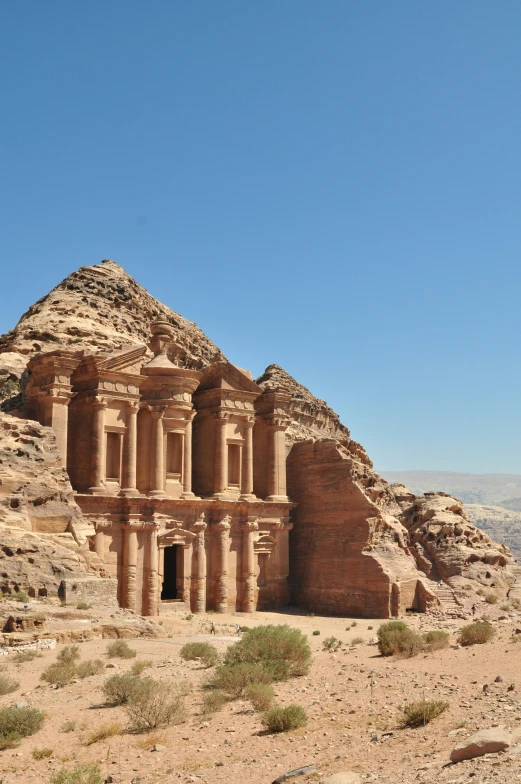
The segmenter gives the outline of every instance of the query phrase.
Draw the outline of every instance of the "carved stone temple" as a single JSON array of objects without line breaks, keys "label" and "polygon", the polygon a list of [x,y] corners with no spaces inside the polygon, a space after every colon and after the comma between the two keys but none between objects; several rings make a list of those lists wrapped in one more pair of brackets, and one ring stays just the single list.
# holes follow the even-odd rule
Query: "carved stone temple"
[{"label": "carved stone temple", "polygon": [[95,527],[94,547],[108,574],[118,579],[118,603],[143,615],[157,615],[160,599],[183,600],[192,612],[240,610],[245,612],[288,604],[290,502],[287,497],[285,436],[289,395],[279,390],[263,392],[248,373],[226,361],[216,361],[201,371],[188,368],[167,321],[154,321],[149,347],[133,345],[110,354],[90,354],[85,351],[60,350],[37,354],[30,360],[26,402],[26,415],[54,428],[63,464],[69,475],[78,505]]}]

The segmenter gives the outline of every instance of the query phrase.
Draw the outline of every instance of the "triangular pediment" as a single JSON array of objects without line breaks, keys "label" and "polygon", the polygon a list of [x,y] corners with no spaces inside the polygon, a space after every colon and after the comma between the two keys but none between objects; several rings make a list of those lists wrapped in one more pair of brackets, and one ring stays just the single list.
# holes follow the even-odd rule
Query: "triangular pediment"
[{"label": "triangular pediment", "polygon": [[219,361],[208,366],[204,369],[198,391],[203,391],[213,389],[229,389],[241,391],[253,392],[257,394],[262,394],[262,389],[253,381],[250,373],[226,361]]},{"label": "triangular pediment", "polygon": [[146,345],[130,345],[109,354],[101,354],[88,356],[83,364],[88,368],[99,373],[122,373],[139,374],[147,349]]}]

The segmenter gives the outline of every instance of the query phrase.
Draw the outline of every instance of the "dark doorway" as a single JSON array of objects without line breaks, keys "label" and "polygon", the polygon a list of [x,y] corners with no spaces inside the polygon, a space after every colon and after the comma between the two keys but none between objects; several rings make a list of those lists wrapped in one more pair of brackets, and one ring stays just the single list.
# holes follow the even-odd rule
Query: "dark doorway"
[{"label": "dark doorway", "polygon": [[164,568],[162,589],[161,596],[161,600],[176,600],[178,597],[177,579],[179,575],[177,574],[178,552],[179,547],[175,545],[164,547]]}]

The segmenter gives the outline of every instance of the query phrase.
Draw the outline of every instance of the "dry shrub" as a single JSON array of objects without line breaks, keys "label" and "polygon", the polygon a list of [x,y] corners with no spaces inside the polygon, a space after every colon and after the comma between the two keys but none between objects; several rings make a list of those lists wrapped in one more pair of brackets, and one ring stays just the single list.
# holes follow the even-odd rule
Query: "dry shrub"
[{"label": "dry shrub", "polygon": [[486,621],[481,621],[479,622],[475,622],[460,629],[458,641],[463,646],[470,646],[476,644],[483,644],[491,640],[494,636],[495,632],[491,624]]},{"label": "dry shrub", "polygon": [[107,654],[109,658],[121,658],[126,659],[135,658],[137,654],[136,650],[130,648],[128,644],[125,640],[119,639],[108,645],[107,650]]},{"label": "dry shrub", "polygon": [[83,602],[79,602],[76,606],[77,609],[80,610],[87,610],[91,608],[91,605],[87,603]]},{"label": "dry shrub", "polygon": [[443,649],[448,647],[450,637],[449,633],[439,630],[433,630],[425,633],[423,636],[424,649],[429,652]]},{"label": "dry shrub", "polygon": [[276,706],[265,712],[262,717],[262,725],[271,733],[276,733],[283,732],[299,728],[307,724],[307,715],[305,711],[301,706],[295,705],[290,705],[286,707]]},{"label": "dry shrub", "polygon": [[333,652],[342,646],[342,641],[333,636],[331,636],[324,639],[323,644],[323,651]]},{"label": "dry shrub", "polygon": [[49,748],[44,748],[40,749],[32,749],[32,755],[33,759],[38,760],[44,759],[50,757],[53,753],[53,749]]},{"label": "dry shrub", "polygon": [[87,660],[77,665],[76,669],[76,673],[78,677],[82,679],[88,677],[100,674],[105,671],[105,665],[103,661],[99,659],[93,660]]},{"label": "dry shrub", "polygon": [[393,655],[408,658],[415,656],[423,650],[423,642],[422,637],[407,626],[407,624],[401,621],[391,621],[381,625],[377,631],[378,645],[380,652],[383,656],[388,656]]},{"label": "dry shrub", "polygon": [[108,738],[118,735],[121,730],[121,724],[117,722],[110,722],[102,725],[87,736],[84,742],[84,745],[88,746],[107,739]]},{"label": "dry shrub", "polygon": [[0,695],[4,695],[12,692],[16,690],[19,686],[19,682],[6,676],[0,674]]},{"label": "dry shrub", "polygon": [[104,784],[105,779],[102,775],[99,766],[96,764],[88,763],[90,764],[77,764],[74,769],[70,770],[63,768],[53,774],[50,780],[50,784]]},{"label": "dry shrub", "polygon": [[137,676],[141,674],[145,669],[152,666],[152,660],[138,660],[133,663],[130,671],[132,674]]},{"label": "dry shrub", "polygon": [[219,655],[217,649],[211,644],[203,642],[191,642],[186,644],[181,648],[180,653],[181,658],[185,661],[188,661],[200,659],[207,668],[214,666],[219,663]]},{"label": "dry shrub", "polygon": [[257,683],[269,684],[275,682],[280,679],[278,676],[281,670],[279,663],[273,668],[270,662],[242,662],[234,665],[225,664],[218,667],[209,685],[213,688],[220,690],[233,699],[238,698],[243,694],[244,689],[252,684],[259,684]]},{"label": "dry shrub", "polygon": [[222,691],[213,690],[203,694],[202,711],[203,714],[208,715],[219,711],[228,703],[229,699]]},{"label": "dry shrub", "polygon": [[496,604],[498,601],[498,595],[491,591],[485,594],[485,601],[490,604]]},{"label": "dry shrub", "polygon": [[449,707],[449,703],[442,701],[429,701],[423,700],[406,704],[400,708],[402,715],[400,719],[400,725],[403,727],[409,727],[413,728],[417,727],[424,726],[444,712]]},{"label": "dry shrub", "polygon": [[76,660],[80,658],[80,653],[79,648],[76,644],[71,646],[65,646],[59,653],[57,657],[57,661],[61,664],[73,664]]},{"label": "dry shrub", "polygon": [[61,663],[57,662],[50,665],[41,673],[40,679],[50,684],[59,684],[63,685],[69,683],[75,675],[75,666],[73,662],[69,663]]},{"label": "dry shrub", "polygon": [[278,663],[281,674],[285,674],[280,679],[308,674],[311,662],[311,651],[306,638],[300,630],[284,625],[267,625],[255,627],[245,632],[241,640],[229,647],[226,653],[224,661],[225,665],[233,665],[244,662],[269,662],[273,670],[276,672]]},{"label": "dry shrub", "polygon": [[244,689],[244,698],[250,701],[256,711],[267,711],[272,707],[275,697],[275,693],[273,689],[269,684],[261,683],[252,683]]},{"label": "dry shrub", "polygon": [[124,674],[114,675],[108,678],[103,684],[102,689],[106,702],[112,705],[122,705],[127,703],[135,691],[139,686],[141,682],[139,676],[128,673]]},{"label": "dry shrub", "polygon": [[361,637],[356,637],[351,640],[350,644],[352,647],[355,646],[360,645],[364,643],[364,639]]},{"label": "dry shrub", "polygon": [[60,731],[66,733],[71,732],[75,730],[76,725],[75,721],[69,720],[61,724]]},{"label": "dry shrub", "polygon": [[138,731],[145,731],[180,723],[185,720],[187,714],[184,702],[184,698],[190,689],[186,683],[168,683],[156,681],[151,678],[138,679],[136,687],[125,706],[130,722],[131,729]]},{"label": "dry shrub", "polygon": [[28,650],[26,651],[21,651],[17,653],[12,657],[12,661],[17,664],[19,664],[32,661],[37,658],[42,658],[43,655],[39,652],[35,650]]},{"label": "dry shrub", "polygon": [[26,707],[18,708],[13,706],[0,709],[0,749],[10,748],[14,748],[22,738],[36,733],[42,726],[44,719],[44,714],[38,709]]}]

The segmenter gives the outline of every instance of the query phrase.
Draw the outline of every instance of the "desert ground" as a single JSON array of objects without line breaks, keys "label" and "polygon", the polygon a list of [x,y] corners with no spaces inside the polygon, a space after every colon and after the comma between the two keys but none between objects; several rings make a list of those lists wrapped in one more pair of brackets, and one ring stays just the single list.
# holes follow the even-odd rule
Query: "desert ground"
[{"label": "desert ground", "polygon": [[[128,639],[129,645],[137,651],[137,658],[153,662],[145,674],[161,681],[186,680],[193,686],[186,700],[189,716],[182,724],[146,733],[129,733],[123,707],[106,707],[101,687],[108,675],[129,671],[135,660],[107,658],[108,639],[93,639],[78,643],[82,660],[102,658],[106,672],[58,687],[39,680],[42,670],[56,660],[64,642],[30,662],[16,664],[12,653],[0,658],[2,673],[20,682],[19,689],[0,698],[0,708],[22,702],[42,710],[46,717],[42,730],[22,740],[18,747],[0,752],[0,781],[4,784],[19,782],[48,782],[55,771],[83,762],[97,762],[107,782],[142,784],[173,782],[268,784],[292,769],[314,764],[317,772],[291,780],[313,783],[339,771],[351,770],[360,774],[363,781],[408,784],[457,784],[469,781],[506,783],[521,781],[521,756],[516,748],[450,765],[450,751],[460,741],[478,729],[503,725],[514,731],[521,727],[521,644],[514,643],[521,616],[516,610],[506,611],[483,603],[477,614],[487,614],[497,632],[493,642],[462,648],[456,644],[457,629],[469,621],[442,619],[426,615],[408,616],[406,620],[415,630],[443,629],[451,633],[450,648],[406,659],[380,656],[374,640],[380,621],[314,616],[300,611],[194,616],[165,604],[158,620],[167,636],[159,639]],[[178,652],[187,641],[209,641],[222,653],[237,639],[236,624],[255,626],[263,624],[290,624],[306,633],[314,657],[309,675],[274,685],[278,705],[295,703],[305,708],[309,718],[307,727],[275,735],[266,734],[251,703],[241,700],[228,703],[219,713],[201,715],[202,686],[213,670],[203,668],[198,661],[183,662]],[[447,700],[450,708],[426,727],[401,730],[399,705],[420,698]],[[122,725],[119,735],[85,746],[88,735],[103,724],[118,722]],[[97,609],[67,613],[60,624],[88,624],[97,620]],[[323,650],[323,641],[332,635],[344,643],[334,654]],[[48,758],[33,759],[33,750],[52,749]],[[354,638],[363,638],[362,644],[350,645]],[[209,634],[212,620],[217,634]]]}]

